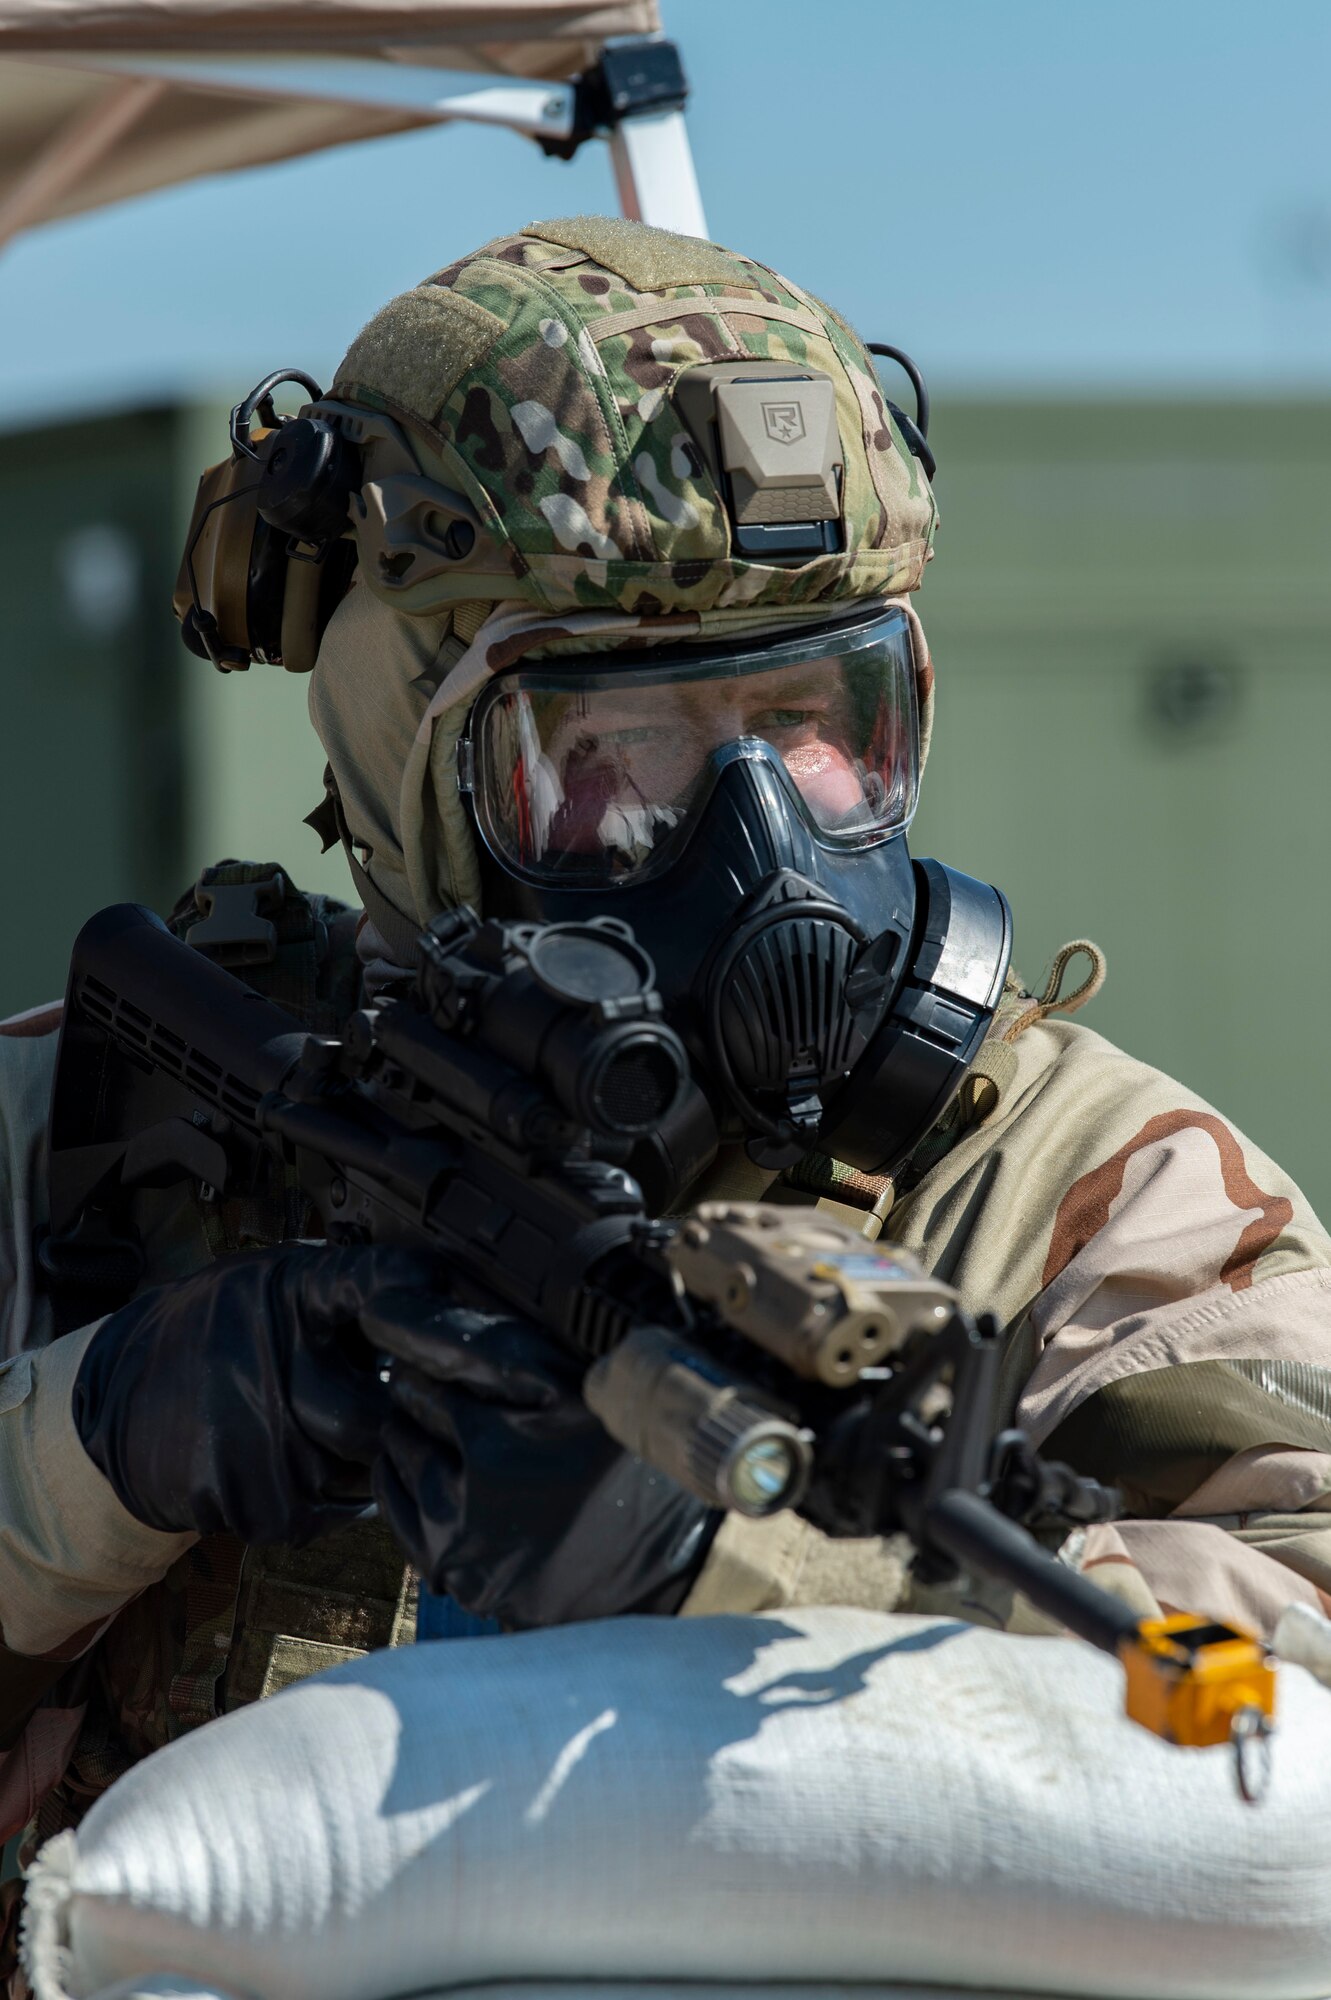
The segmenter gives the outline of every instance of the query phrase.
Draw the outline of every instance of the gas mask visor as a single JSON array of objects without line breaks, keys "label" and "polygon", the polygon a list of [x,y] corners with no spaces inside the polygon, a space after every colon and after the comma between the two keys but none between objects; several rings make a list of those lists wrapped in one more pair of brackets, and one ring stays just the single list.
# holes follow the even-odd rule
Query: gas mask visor
[{"label": "gas mask visor", "polygon": [[907,827],[916,806],[919,771],[919,733],[910,620],[895,606],[842,624],[755,643],[634,655],[607,667],[604,654],[527,666],[499,675],[478,699],[459,750],[459,786],[472,794],[479,833],[502,868],[518,878],[570,888],[608,888],[642,881],[668,867],[689,839],[719,774],[734,757],[776,758],[783,766],[811,835],[842,851],[871,846]]}]

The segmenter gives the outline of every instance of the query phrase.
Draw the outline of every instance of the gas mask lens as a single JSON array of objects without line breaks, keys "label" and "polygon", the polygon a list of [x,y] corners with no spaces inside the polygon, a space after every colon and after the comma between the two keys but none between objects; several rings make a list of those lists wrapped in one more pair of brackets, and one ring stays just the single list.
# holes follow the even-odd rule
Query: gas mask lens
[{"label": "gas mask lens", "polygon": [[918,732],[910,621],[896,608],[852,624],[748,647],[677,650],[649,666],[650,654],[607,668],[592,659],[522,669],[500,676],[477,702],[462,768],[470,778],[480,833],[497,858],[514,874],[570,886],[635,881],[665,865],[687,838],[721,769],[735,756],[770,757],[782,763],[807,824],[819,839],[836,846],[865,846],[908,825],[915,806],[918,780]]}]

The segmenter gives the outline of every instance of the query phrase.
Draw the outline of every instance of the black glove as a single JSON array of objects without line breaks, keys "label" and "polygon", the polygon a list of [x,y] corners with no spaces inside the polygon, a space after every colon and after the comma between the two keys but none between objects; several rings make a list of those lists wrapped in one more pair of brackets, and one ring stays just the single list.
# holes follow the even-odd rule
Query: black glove
[{"label": "black glove", "polygon": [[398,1302],[420,1301],[436,1281],[430,1264],[400,1249],[286,1246],[223,1259],[193,1277],[146,1292],[109,1317],[93,1336],[74,1382],[73,1419],[85,1448],[130,1514],[159,1531],[230,1531],[249,1543],[304,1542],[363,1511],[370,1498],[370,1468],[387,1406],[378,1360],[358,1332],[370,1300],[388,1286]]},{"label": "black glove", "polygon": [[493,1317],[437,1301],[425,1312],[415,1298],[382,1294],[363,1316],[373,1344],[397,1357],[388,1388],[392,1408],[373,1485],[383,1515],[431,1590],[451,1596],[466,1610],[523,1629],[631,1612],[675,1612],[701,1566],[721,1516],[612,1440],[580,1398],[583,1367],[535,1327],[521,1320]]}]

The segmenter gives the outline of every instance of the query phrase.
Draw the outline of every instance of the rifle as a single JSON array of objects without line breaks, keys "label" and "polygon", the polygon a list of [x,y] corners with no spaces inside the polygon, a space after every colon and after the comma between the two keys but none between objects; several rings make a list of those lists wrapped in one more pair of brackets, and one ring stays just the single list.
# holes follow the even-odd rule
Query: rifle
[{"label": "rifle", "polygon": [[586,1362],[584,1399],[614,1437],[714,1507],[762,1518],[792,1506],[831,1536],[908,1535],[917,1574],[944,1582],[963,1572],[1004,1581],[1063,1626],[1125,1663],[1128,1714],[1158,1734],[1185,1745],[1234,1742],[1244,1796],[1255,1796],[1274,1704],[1274,1665],[1252,1635],[1185,1615],[1146,1621],[1063,1562],[1038,1538],[1116,1516],[1118,1493],[1040,1457],[1020,1430],[992,1431],[1001,1331],[913,1260],[813,1208],[716,1201],[675,1217],[652,1213],[715,1152],[716,1126],[680,1039],[663,1019],[651,961],[617,920],[539,925],[480,921],[467,909],[436,918],[422,935],[414,984],[356,1012],[341,1039],[317,1036],[133,905],[116,905],[84,925],[71,964],[51,1119],[51,1225],[38,1256],[68,1315],[106,1311],[132,1293],[145,1264],[131,1211],[140,1191],[193,1180],[209,1199],[254,1193],[274,1169],[295,1175],[333,1242],[393,1241],[433,1252],[459,1301],[528,1317]]}]

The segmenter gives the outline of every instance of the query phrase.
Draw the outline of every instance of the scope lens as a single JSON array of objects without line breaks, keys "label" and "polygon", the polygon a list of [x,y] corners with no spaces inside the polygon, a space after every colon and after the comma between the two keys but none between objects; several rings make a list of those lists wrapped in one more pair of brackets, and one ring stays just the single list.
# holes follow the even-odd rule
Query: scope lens
[{"label": "scope lens", "polygon": [[653,1132],[675,1104],[684,1077],[676,1045],[649,1031],[632,1037],[615,1046],[594,1077],[593,1100],[600,1129],[618,1135],[637,1135]]},{"label": "scope lens", "polygon": [[768,1434],[757,1437],[743,1446],[733,1459],[729,1472],[729,1483],[736,1509],[753,1517],[779,1511],[797,1499],[804,1483],[806,1471],[806,1457],[799,1438]]}]

